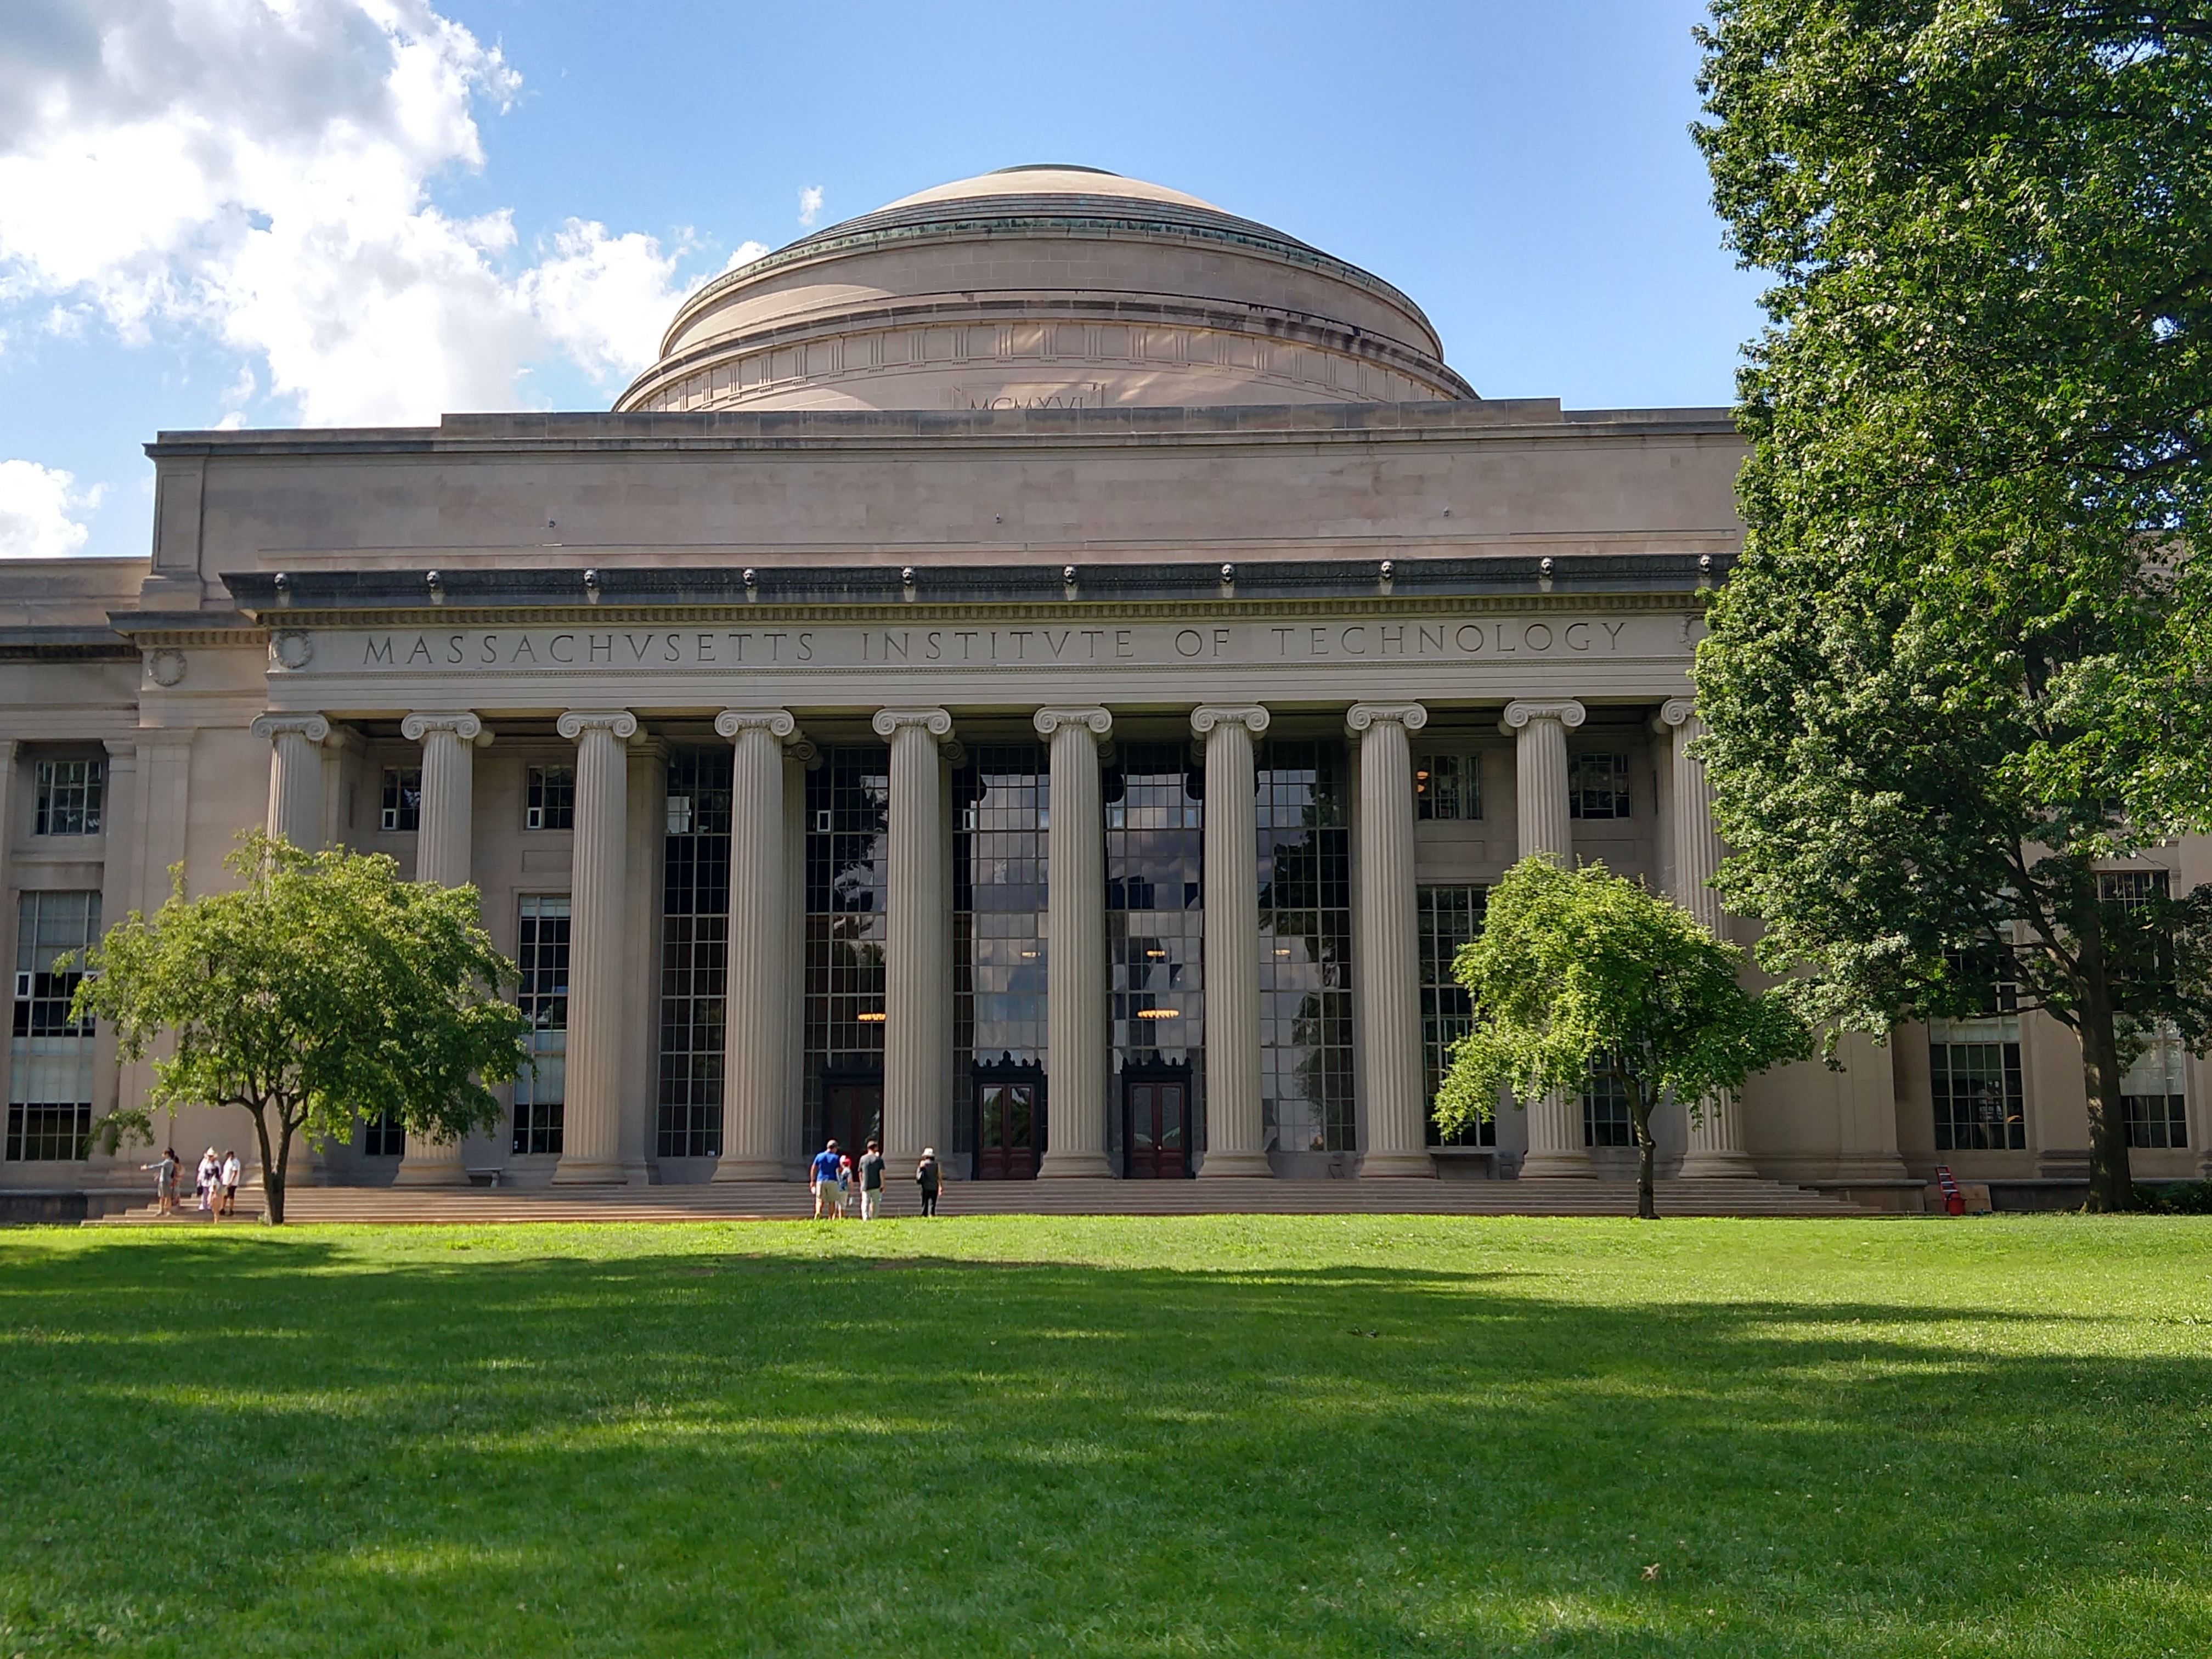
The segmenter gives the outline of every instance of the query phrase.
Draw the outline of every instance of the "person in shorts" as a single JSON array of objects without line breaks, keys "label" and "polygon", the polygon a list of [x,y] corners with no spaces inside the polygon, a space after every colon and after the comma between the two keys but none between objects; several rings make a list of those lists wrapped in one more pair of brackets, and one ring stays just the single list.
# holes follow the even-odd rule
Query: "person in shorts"
[{"label": "person in shorts", "polygon": [[828,1218],[838,1212],[838,1174],[840,1158],[836,1140],[827,1140],[823,1152],[817,1154],[811,1163],[810,1178],[814,1202],[814,1219]]},{"label": "person in shorts", "polygon": [[223,1155],[220,1172],[222,1195],[219,1214],[234,1215],[236,1189],[241,1177],[242,1165],[235,1151],[227,1151]]},{"label": "person in shorts", "polygon": [[156,1179],[157,1214],[165,1216],[173,1212],[176,1182],[180,1165],[174,1148],[165,1148],[161,1158],[141,1166],[142,1170],[155,1172]]},{"label": "person in shorts", "polygon": [[884,1161],[878,1140],[870,1139],[857,1167],[860,1206],[860,1218],[865,1220],[878,1218],[880,1212]]},{"label": "person in shorts", "polygon": [[854,1164],[849,1156],[841,1157],[837,1181],[837,1194],[838,1213],[840,1218],[848,1218],[852,1212],[854,1188]]},{"label": "person in shorts", "polygon": [[938,1203],[942,1184],[942,1173],[933,1147],[926,1147],[918,1165],[915,1178],[920,1188],[921,1215],[933,1217],[938,1213]]}]

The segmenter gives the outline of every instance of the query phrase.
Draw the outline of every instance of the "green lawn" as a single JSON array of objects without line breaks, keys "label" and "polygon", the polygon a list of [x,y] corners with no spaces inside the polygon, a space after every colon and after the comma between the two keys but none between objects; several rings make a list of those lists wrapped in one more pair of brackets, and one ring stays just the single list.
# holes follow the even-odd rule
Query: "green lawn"
[{"label": "green lawn", "polygon": [[785,1225],[0,1233],[0,1654],[1091,1654],[2119,1655],[2212,1653],[2212,1221],[2063,1218],[1846,1222],[1224,1218],[1168,1220],[963,1219]]}]

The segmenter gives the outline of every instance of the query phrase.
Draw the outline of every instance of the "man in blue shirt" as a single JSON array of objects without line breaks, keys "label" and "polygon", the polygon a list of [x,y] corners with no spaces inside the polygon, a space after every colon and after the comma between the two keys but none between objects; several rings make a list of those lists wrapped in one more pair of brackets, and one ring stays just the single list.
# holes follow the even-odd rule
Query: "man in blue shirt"
[{"label": "man in blue shirt", "polygon": [[828,1218],[839,1213],[839,1177],[841,1158],[836,1141],[833,1139],[826,1143],[825,1149],[813,1158],[811,1168],[811,1180],[815,1205],[814,1216],[817,1219]]}]

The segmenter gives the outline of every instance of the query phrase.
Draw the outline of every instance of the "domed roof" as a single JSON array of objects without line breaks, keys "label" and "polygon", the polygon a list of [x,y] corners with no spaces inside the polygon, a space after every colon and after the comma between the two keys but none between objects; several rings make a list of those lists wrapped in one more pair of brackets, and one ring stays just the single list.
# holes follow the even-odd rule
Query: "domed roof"
[{"label": "domed roof", "polygon": [[1419,307],[1385,281],[1287,235],[1178,191],[1085,167],[1053,164],[1018,167],[923,190],[724,273],[684,302],[663,341],[661,359],[622,395],[617,410],[1058,408],[1467,399],[1474,392],[1442,362],[1440,343]]}]

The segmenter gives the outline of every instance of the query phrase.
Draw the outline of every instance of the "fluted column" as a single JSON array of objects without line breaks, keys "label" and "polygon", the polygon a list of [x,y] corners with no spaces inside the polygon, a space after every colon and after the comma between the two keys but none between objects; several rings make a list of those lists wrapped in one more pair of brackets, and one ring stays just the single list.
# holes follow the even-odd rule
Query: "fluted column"
[{"label": "fluted column", "polygon": [[1267,731],[1270,717],[1264,707],[1200,707],[1191,714],[1193,731],[1205,741],[1205,799],[1203,837],[1206,1148],[1198,1174],[1206,1177],[1271,1176],[1264,1146],[1261,1095],[1254,738]]},{"label": "fluted column", "polygon": [[1408,735],[1426,725],[1426,709],[1410,704],[1356,704],[1347,712],[1346,726],[1359,743],[1360,912],[1354,970],[1364,982],[1364,1029],[1358,1056],[1368,1131],[1362,1176],[1431,1176],[1434,1170],[1427,1151],[1415,874],[1414,799]]},{"label": "fluted column", "polygon": [[1111,714],[1103,708],[1045,708],[1034,714],[1035,729],[1050,740],[1050,817],[1048,835],[1048,1151],[1037,1174],[1042,1177],[1111,1176],[1113,1170],[1106,1152],[1108,1077],[1104,854],[1097,741],[1111,731]]},{"label": "fluted column", "polygon": [[[1670,740],[1674,899],[1716,937],[1725,939],[1725,921],[1717,892],[1710,885],[1723,858],[1723,848],[1711,818],[1711,791],[1702,761],[1690,754],[1687,748],[1705,730],[1690,699],[1671,699],[1663,705],[1654,731]],[[1687,1145],[1680,1174],[1693,1177],[1753,1177],[1758,1170],[1743,1146],[1741,1100],[1724,1092],[1705,1103],[1696,1120],[1688,1124]]]},{"label": "fluted column", "polygon": [[885,1158],[895,1169],[912,1164],[925,1146],[935,1144],[946,1117],[951,1037],[945,988],[951,971],[949,865],[939,744],[952,732],[950,714],[942,708],[885,709],[873,716],[872,729],[890,742],[884,1135]]},{"label": "fluted column", "polygon": [[271,741],[271,763],[266,827],[270,834],[304,850],[319,850],[323,842],[324,794],[321,746],[331,734],[329,721],[323,714],[283,715],[269,713],[252,721],[252,732]]},{"label": "fluted column", "polygon": [[627,888],[628,742],[638,731],[636,717],[627,710],[568,711],[557,722],[561,736],[578,742],[572,860],[569,998],[562,1153],[553,1178],[556,1184],[622,1184],[620,1123],[623,994]]},{"label": "fluted column", "polygon": [[[1500,730],[1516,738],[1516,787],[1519,855],[1540,855],[1565,867],[1573,867],[1571,821],[1569,811],[1565,734],[1583,724],[1587,714],[1578,701],[1516,701],[1506,707]],[[1578,1095],[1564,1090],[1528,1104],[1529,1148],[1520,1173],[1525,1177],[1589,1176],[1595,1173],[1584,1144]]]},{"label": "fluted column", "polygon": [[[487,737],[480,718],[472,713],[432,714],[415,713],[402,720],[402,736],[422,745],[422,793],[416,845],[416,880],[447,887],[464,886],[471,882],[472,793],[472,749]],[[459,1186],[468,1184],[463,1143],[436,1140],[410,1132],[394,1184]]]},{"label": "fluted column", "polygon": [[714,1178],[719,1182],[782,1179],[785,1173],[782,1123],[787,1067],[797,1062],[788,1049],[787,977],[790,908],[798,897],[789,890],[787,872],[784,739],[793,734],[796,722],[787,710],[726,709],[715,720],[718,734],[734,739],[726,1020],[723,1152]]}]

